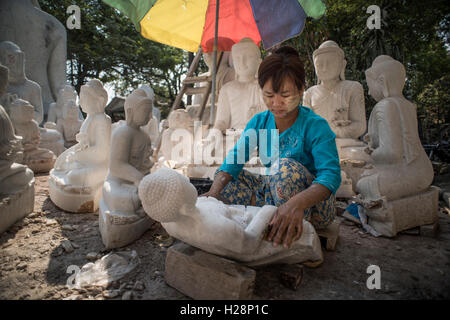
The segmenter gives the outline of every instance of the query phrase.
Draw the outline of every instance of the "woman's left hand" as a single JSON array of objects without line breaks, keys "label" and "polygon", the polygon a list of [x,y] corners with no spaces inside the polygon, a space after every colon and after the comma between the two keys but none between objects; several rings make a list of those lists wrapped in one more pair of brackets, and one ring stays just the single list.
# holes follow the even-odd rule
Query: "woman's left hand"
[{"label": "woman's left hand", "polygon": [[302,232],[303,218],[304,214],[304,210],[300,208],[297,204],[292,201],[288,201],[282,205],[278,208],[276,213],[269,224],[271,226],[271,230],[268,237],[268,241],[273,241],[275,248],[281,243],[285,248],[289,248],[295,240],[298,240],[301,236]]}]

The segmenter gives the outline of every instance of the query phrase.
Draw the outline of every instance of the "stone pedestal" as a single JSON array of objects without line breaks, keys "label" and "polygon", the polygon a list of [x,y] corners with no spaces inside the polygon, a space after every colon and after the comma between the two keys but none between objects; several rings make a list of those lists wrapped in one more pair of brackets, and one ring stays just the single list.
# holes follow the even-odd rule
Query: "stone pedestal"
[{"label": "stone pedestal", "polygon": [[248,299],[252,298],[256,272],[252,269],[241,265],[235,262],[203,251],[183,243],[179,243],[168,249],[165,264],[165,279],[166,283],[188,296],[194,299],[209,300]]},{"label": "stone pedestal", "polygon": [[102,191],[101,184],[98,188],[92,189],[87,187],[86,190],[79,189],[78,192],[70,192],[62,190],[62,186],[58,185],[55,181],[52,176],[52,172],[50,172],[49,187],[50,197],[53,203],[60,208],[64,210],[69,212],[80,213],[84,213],[95,212],[99,207],[99,203],[102,196]]},{"label": "stone pedestal", "polygon": [[142,215],[135,214],[131,215],[118,212],[111,212],[105,203],[104,199],[100,199],[99,216],[99,227],[103,243],[107,249],[117,248],[125,246],[137,240],[152,226],[153,222],[142,210]]},{"label": "stone pedestal", "polygon": [[33,178],[29,183],[26,188],[12,195],[5,196],[0,199],[0,234],[7,230],[9,227],[32,212],[34,208],[34,185],[35,179]]},{"label": "stone pedestal", "polygon": [[368,217],[368,224],[374,228],[378,232],[387,237],[394,237],[398,232],[416,227],[418,226],[432,224],[438,220],[438,208],[439,188],[432,186],[424,192],[413,196],[404,197],[400,199],[388,202],[385,201],[380,207],[365,210]]}]

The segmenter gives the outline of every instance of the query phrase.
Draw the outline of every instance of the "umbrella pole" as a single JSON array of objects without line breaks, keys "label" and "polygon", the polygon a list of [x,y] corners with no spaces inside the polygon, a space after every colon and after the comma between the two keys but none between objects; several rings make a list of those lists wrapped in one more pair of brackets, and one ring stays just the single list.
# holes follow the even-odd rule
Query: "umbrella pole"
[{"label": "umbrella pole", "polygon": [[215,101],[216,85],[217,57],[217,53],[218,31],[219,9],[219,0],[216,0],[216,8],[215,25],[215,29],[214,44],[213,51],[214,49],[213,58],[214,62],[213,63],[212,87],[211,103],[210,114],[210,126],[211,128],[214,124],[215,118]]}]

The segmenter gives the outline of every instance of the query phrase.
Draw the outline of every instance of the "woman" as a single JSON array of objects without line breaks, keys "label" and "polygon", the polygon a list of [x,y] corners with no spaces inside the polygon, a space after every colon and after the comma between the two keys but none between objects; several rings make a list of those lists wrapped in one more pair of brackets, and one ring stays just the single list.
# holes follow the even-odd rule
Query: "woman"
[{"label": "woman", "polygon": [[[263,98],[268,110],[255,115],[248,123],[240,139],[228,154],[224,162],[217,172],[210,190],[201,196],[211,196],[223,201],[234,204],[262,206],[268,204],[277,206],[278,210],[269,225],[271,229],[267,239],[273,241],[275,248],[280,244],[287,248],[302,235],[302,218],[312,223],[316,229],[325,228],[335,219],[335,193],[341,182],[339,159],[335,142],[335,137],[326,120],[317,115],[311,110],[300,105],[305,85],[305,72],[298,53],[294,48],[284,46],[262,61],[258,71],[258,81],[263,93]],[[271,159],[263,164],[264,166],[278,169],[268,175],[253,174],[243,169],[244,163],[249,160],[249,155],[258,146],[260,159]],[[255,140],[250,138],[250,132],[261,132],[266,129],[267,141],[261,133]],[[238,161],[242,154],[246,155],[244,161]],[[278,147],[272,144],[278,140]],[[267,149],[266,143],[273,147]]]}]

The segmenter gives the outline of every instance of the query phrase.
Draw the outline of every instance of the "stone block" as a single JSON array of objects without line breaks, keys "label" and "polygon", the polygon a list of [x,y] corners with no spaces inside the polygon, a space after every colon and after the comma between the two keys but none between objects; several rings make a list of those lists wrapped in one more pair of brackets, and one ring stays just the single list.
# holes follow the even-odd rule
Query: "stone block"
[{"label": "stone block", "polygon": [[435,222],[435,223],[427,225],[424,225],[420,226],[420,234],[421,236],[430,237],[437,237],[438,233],[439,233],[440,227],[438,221]]},{"label": "stone block", "polygon": [[295,291],[297,290],[300,285],[303,278],[303,266],[299,264],[294,264],[290,265],[282,265],[279,271],[279,278],[282,285],[286,287]]},{"label": "stone block", "polygon": [[425,191],[421,193],[396,200],[387,202],[385,201],[381,206],[370,209],[366,209],[366,213],[368,217],[368,224],[374,228],[378,232],[387,237],[394,237],[398,232],[416,227],[435,223],[438,218],[438,205],[439,191],[437,187],[432,186]]},{"label": "stone block", "polygon": [[107,249],[118,248],[125,246],[137,240],[152,226],[153,222],[144,212],[142,216],[135,214],[125,214],[117,212],[111,212],[106,205],[103,199],[101,198],[99,210],[99,227],[103,244],[104,244]]},{"label": "stone block", "polygon": [[334,251],[336,247],[337,241],[339,237],[339,234],[341,221],[337,219],[335,219],[327,228],[319,230],[317,230],[317,234],[319,235],[319,238],[325,238],[326,242],[326,249],[329,251]]},{"label": "stone block", "polygon": [[26,188],[12,195],[5,196],[4,198],[0,199],[0,234],[5,231],[12,225],[32,212],[34,208],[34,177],[30,182]]},{"label": "stone block", "polygon": [[203,251],[183,243],[179,243],[169,248],[167,254],[165,264],[165,279],[166,283],[188,296],[194,299],[222,300],[237,299],[252,299],[256,271],[232,261]]}]

